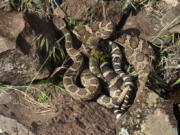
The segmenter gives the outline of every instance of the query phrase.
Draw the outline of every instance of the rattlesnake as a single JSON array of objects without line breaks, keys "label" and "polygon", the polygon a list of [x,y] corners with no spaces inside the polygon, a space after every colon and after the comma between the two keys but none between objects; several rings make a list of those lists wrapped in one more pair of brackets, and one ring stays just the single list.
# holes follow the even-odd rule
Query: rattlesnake
[{"label": "rattlesnake", "polygon": [[[70,68],[68,68],[64,75],[63,82],[64,86],[67,91],[74,99],[82,101],[85,100],[90,100],[98,97],[97,102],[102,105],[108,107],[108,108],[117,107],[116,114],[117,112],[117,118],[119,118],[119,114],[126,110],[128,105],[129,99],[132,92],[133,86],[131,78],[124,73],[120,68],[121,64],[117,66],[117,62],[114,60],[119,58],[117,58],[117,54],[113,54],[112,50],[112,61],[115,72],[114,72],[109,68],[107,70],[108,64],[107,62],[101,63],[100,68],[103,77],[110,86],[110,98],[103,94],[99,96],[100,90],[100,84],[98,78],[87,69],[81,73],[81,81],[85,88],[81,88],[76,85],[77,76],[79,75],[83,67],[84,57],[79,50],[74,49],[70,33],[66,28],[66,25],[63,19],[55,15],[53,21],[58,30],[62,31],[65,37],[65,47],[68,54],[72,59],[74,63]],[[128,62],[134,65],[136,71],[138,71],[139,75],[140,84],[141,88],[143,88],[149,74],[153,69],[151,61],[154,57],[154,53],[152,49],[147,42],[136,37],[128,36],[130,35],[123,34],[119,38],[114,41],[119,44],[125,48],[125,52]],[[91,26],[86,25],[86,26],[72,32],[85,44],[80,48],[86,51],[86,55],[89,55],[89,50],[91,50],[99,45],[99,39],[105,39],[109,38],[113,31],[114,25],[110,22],[99,22],[101,23],[91,25]],[[121,63],[121,59],[118,60],[120,64]],[[109,43],[113,46],[112,42]],[[123,90],[119,90],[123,87]],[[109,75],[112,73],[114,75]],[[125,82],[123,86],[123,81]],[[108,76],[112,76],[109,78]]]},{"label": "rattlesnake", "polygon": [[[133,90],[134,90],[134,85],[132,82],[132,81],[129,76],[125,75],[126,74],[122,71],[120,72],[124,74],[116,74],[109,65],[109,62],[105,60],[102,60],[103,56],[101,56],[102,54],[102,49],[97,49],[96,47],[96,52],[98,56],[100,58],[96,58],[97,56],[93,56],[93,51],[91,52],[90,57],[90,61],[89,68],[91,72],[103,80],[105,80],[108,84],[109,96],[108,96],[104,94],[100,96],[97,100],[97,102],[106,107],[109,108],[115,107],[116,108],[114,112],[117,114],[116,118],[118,119],[127,109],[129,106],[129,100],[128,100],[124,97],[130,98],[128,93]],[[115,52],[112,51],[113,55]],[[117,61],[116,65],[118,63]],[[121,60],[120,62],[122,62]],[[113,103],[115,104],[112,104]]]},{"label": "rattlesnake", "polygon": [[[110,80],[107,73],[106,75],[104,70],[104,72],[102,71],[104,73],[103,75],[107,81],[109,80],[109,84],[111,86],[116,86],[117,88],[121,88],[123,90],[120,96],[119,97],[119,103],[120,108],[119,110],[115,110],[115,113],[120,112],[122,113],[126,111],[129,106],[130,102],[130,98],[133,98],[133,94],[136,93],[136,88],[134,84],[133,83],[132,78],[123,71],[122,70],[122,53],[120,49],[116,43],[111,41],[109,41],[109,48],[110,52],[109,52],[111,55],[112,65],[115,72],[116,73],[113,73],[113,71],[110,67],[109,63],[107,62],[102,62],[101,66],[100,64],[101,70],[103,70],[103,68],[109,68],[109,71],[114,74],[115,77]],[[122,79],[124,83],[121,86],[118,82],[119,79]]]},{"label": "rattlesnake", "polygon": [[71,36],[69,32],[66,28],[66,24],[63,19],[57,16],[56,15],[53,19],[53,22],[57,28],[58,29],[63,32],[63,33],[65,37],[65,44],[66,50],[68,54],[73,60],[74,62],[72,66],[66,71],[64,75],[63,82],[65,88],[70,95],[74,98],[78,100],[88,100],[92,99],[96,96],[99,91],[99,82],[97,78],[92,74],[91,74],[89,70],[85,70],[87,71],[82,73],[86,74],[86,80],[88,80],[89,84],[87,87],[88,88],[80,88],[76,85],[76,81],[77,77],[81,71],[84,60],[84,58],[81,53],[77,50],[73,48]]},{"label": "rattlesnake", "polygon": [[[87,69],[82,72],[81,75],[81,81],[85,88],[81,88],[76,85],[76,80],[81,70],[83,65],[84,59],[83,55],[77,50],[73,48],[72,44],[72,40],[70,34],[66,28],[65,22],[59,17],[55,16],[53,20],[54,23],[56,27],[64,33],[65,39],[65,45],[68,55],[72,58],[74,62],[72,66],[66,71],[64,75],[63,82],[64,86],[67,91],[74,99],[82,101],[83,100],[90,100],[94,98],[99,94],[100,90],[99,82],[97,78]],[[91,46],[96,46],[97,41],[100,37],[101,38],[105,39],[109,37],[113,30],[113,25],[109,22],[103,22],[105,23],[96,24],[90,27],[92,28],[96,28],[96,29],[92,30],[86,26],[85,28],[89,30],[90,31],[87,31],[92,33],[91,37],[87,33],[82,39],[86,39],[86,43],[90,45],[88,47],[94,48]],[[113,97],[115,98],[107,98],[104,94],[98,97],[97,101],[98,103],[107,107],[110,108],[114,107],[118,101],[117,102],[117,98],[120,96],[120,92],[115,90],[111,92],[114,96]],[[83,31],[84,27],[80,30]],[[99,28],[101,29],[97,29],[97,26]],[[93,38],[92,34],[93,35],[95,36]]]},{"label": "rattlesnake", "polygon": [[[89,68],[93,74],[101,78],[102,79],[106,80],[106,81],[109,85],[110,92],[109,90],[110,97],[109,97],[106,95],[101,95],[97,100],[98,103],[109,108],[116,107],[115,113],[117,114],[117,119],[128,107],[128,105],[130,97],[130,91],[134,90],[134,88],[132,88],[133,84],[131,78],[124,73],[124,72],[119,70],[121,66],[117,67],[116,66],[117,74],[109,68],[109,70],[107,69],[99,71],[98,66],[101,66],[97,63],[99,62],[95,62],[95,59],[91,60],[91,56],[90,58],[90,64]],[[93,25],[85,25],[85,26],[75,30],[73,32],[83,44],[81,48],[85,53],[86,51],[86,56],[88,56],[91,51],[88,51],[94,48],[98,49],[97,48],[99,45],[98,40],[99,42],[99,38],[103,38],[104,39],[109,38],[109,36],[112,32],[113,30],[112,28],[114,27],[107,27],[110,24],[108,23],[106,24],[108,25],[103,27],[105,28],[101,28],[101,22],[99,26],[100,27],[96,27],[98,26],[97,24]],[[119,54],[116,54],[112,48],[112,58],[115,59],[120,53],[119,51]],[[91,61],[93,61],[96,63],[94,65],[96,65],[95,70],[92,69],[93,67],[91,63]],[[122,61],[120,60],[116,62],[112,62],[115,64],[119,63],[119,65]],[[93,33],[95,33],[95,31],[98,31],[99,33],[98,35]],[[110,79],[108,76],[109,75],[112,77]],[[111,47],[114,47],[115,42],[112,46]],[[89,42],[90,40],[89,39],[94,42]],[[110,75],[111,74],[113,74],[113,77]],[[91,48],[89,49],[87,51],[87,48]],[[102,76],[101,74],[100,72],[102,72]],[[124,81],[124,86],[123,84]],[[101,31],[101,35],[100,33]]]},{"label": "rattlesnake", "polygon": [[[102,98],[99,98],[98,101],[101,99],[105,99],[111,101],[109,100],[114,100],[114,101],[119,104],[115,106],[117,110],[113,111],[117,114],[117,118],[118,118],[122,115],[121,114],[125,112],[129,106],[130,102],[130,98],[132,98],[134,92],[135,93],[136,89],[132,81],[131,77],[126,74],[121,70],[122,56],[120,49],[116,43],[110,41],[108,45],[103,44],[102,48],[98,48],[97,50],[96,48],[96,56],[93,57],[92,52],[90,59],[90,63],[89,68],[91,72],[95,74],[100,78],[104,80],[108,83],[110,97],[106,96],[107,95],[102,95]],[[114,70],[111,67],[108,61],[106,61],[102,54],[103,47],[110,51],[108,51],[108,54],[111,53],[112,64],[114,68]],[[107,107],[108,103],[107,105],[103,105]],[[103,57],[103,61],[102,59]],[[99,62],[98,60],[99,58]]]}]

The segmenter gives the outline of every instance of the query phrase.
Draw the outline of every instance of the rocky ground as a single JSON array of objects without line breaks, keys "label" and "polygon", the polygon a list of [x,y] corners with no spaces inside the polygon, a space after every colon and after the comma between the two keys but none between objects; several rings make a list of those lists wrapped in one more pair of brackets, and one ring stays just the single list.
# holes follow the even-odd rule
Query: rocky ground
[{"label": "rocky ground", "polygon": [[[136,4],[137,9],[122,17],[121,9],[122,1],[75,0],[64,0],[59,3],[51,3],[47,0],[45,0],[43,4],[39,1],[35,2],[29,1],[28,4],[21,1],[14,2],[10,1],[0,0],[0,19],[0,36],[0,135],[34,135],[32,134],[41,135],[71,135],[75,134],[80,135],[170,135],[178,135],[178,128],[180,121],[180,109],[178,109],[180,101],[180,87],[179,83],[180,73],[180,63],[179,59],[180,53],[180,15],[180,1],[176,0],[166,0],[152,1],[150,0],[145,3]],[[61,82],[64,71],[69,63],[65,64],[63,63],[69,59],[65,52],[64,47],[59,40],[62,36],[55,28],[52,22],[52,15],[57,5],[60,5],[62,16],[66,16],[70,30],[84,24],[100,21],[105,18],[112,21],[117,25],[116,32],[128,30],[151,42],[157,57],[154,63],[156,71],[169,86],[167,90],[170,96],[166,98],[161,97],[152,90],[156,89],[152,82],[147,82],[150,86],[139,92],[137,97],[130,109],[122,116],[120,120],[116,121],[113,111],[98,105],[95,101],[83,102],[74,101],[65,91]],[[61,66],[61,70],[51,78],[49,77],[57,66]]]}]

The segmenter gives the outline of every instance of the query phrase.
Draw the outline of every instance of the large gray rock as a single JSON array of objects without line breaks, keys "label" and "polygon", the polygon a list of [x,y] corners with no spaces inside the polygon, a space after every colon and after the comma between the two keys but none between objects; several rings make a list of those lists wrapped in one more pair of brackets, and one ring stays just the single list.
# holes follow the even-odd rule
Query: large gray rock
[{"label": "large gray rock", "polygon": [[32,81],[34,79],[42,79],[49,76],[49,71],[45,68],[39,72],[40,67],[41,69],[42,64],[41,64],[39,59],[34,59],[31,57],[27,55],[25,55],[20,51],[16,49],[15,50],[11,50],[4,52],[0,54],[0,82],[17,85],[25,84]]},{"label": "large gray rock", "polygon": [[149,90],[145,90],[140,92],[134,103],[130,108],[127,113],[123,115],[119,121],[117,123],[117,135],[178,135],[177,128],[177,122],[173,112],[173,104],[171,101],[167,101],[161,98],[155,93]]},{"label": "large gray rock", "polygon": [[17,135],[15,134],[22,135],[36,135],[34,134],[26,128],[21,124],[16,121],[16,120],[5,117],[2,115],[0,115],[0,135]]}]

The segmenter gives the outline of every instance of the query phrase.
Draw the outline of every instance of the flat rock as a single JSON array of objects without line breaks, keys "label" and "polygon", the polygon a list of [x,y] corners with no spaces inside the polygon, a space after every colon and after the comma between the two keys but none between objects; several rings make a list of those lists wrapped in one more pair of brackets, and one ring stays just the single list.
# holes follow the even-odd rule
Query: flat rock
[{"label": "flat rock", "polygon": [[36,135],[34,134],[26,128],[21,124],[19,123],[15,120],[5,117],[1,115],[0,116],[0,134],[3,135],[16,135],[14,134],[23,135]]},{"label": "flat rock", "polygon": [[23,14],[21,13],[13,12],[7,13],[9,12],[4,12],[0,11],[0,19],[1,17],[0,22],[0,53],[1,53],[10,49],[15,49],[16,47],[16,40],[19,34],[23,30],[25,26],[25,22],[23,18]]},{"label": "flat rock", "polygon": [[143,92],[140,92],[135,102],[130,108],[127,113],[123,115],[117,123],[117,131],[118,131],[117,135],[178,135],[177,128],[177,123],[173,110],[173,104],[171,101],[167,101],[161,98],[156,94],[152,91],[148,90],[144,90]]},{"label": "flat rock", "polygon": [[3,83],[18,85],[25,84],[32,81],[34,79],[42,79],[49,76],[49,71],[45,68],[39,72],[39,68],[40,69],[42,65],[39,60],[40,59],[33,59],[33,58],[23,54],[22,52],[16,49],[15,50],[11,50],[4,52],[0,54],[0,82],[5,82]]},{"label": "flat rock", "polygon": [[148,40],[152,40],[155,42],[159,43],[158,41],[154,41],[154,37],[161,32],[161,34],[167,33],[169,32],[174,33],[180,33],[180,18],[179,14],[180,10],[180,4],[177,4],[175,7],[162,1],[158,1],[153,5],[147,5],[147,7],[143,9],[136,15],[130,15],[127,19],[125,25],[123,26],[123,30],[132,29],[132,28],[135,29],[139,30],[140,34],[141,37]]},{"label": "flat rock", "polygon": [[118,24],[120,22],[122,15],[121,9],[122,5],[121,2],[116,1],[106,1],[90,0],[75,0],[77,1],[70,0],[66,0],[60,5],[62,9],[66,14],[69,17],[74,18],[72,19],[88,22],[97,21],[101,21],[107,19],[107,20],[111,20],[114,24]]}]

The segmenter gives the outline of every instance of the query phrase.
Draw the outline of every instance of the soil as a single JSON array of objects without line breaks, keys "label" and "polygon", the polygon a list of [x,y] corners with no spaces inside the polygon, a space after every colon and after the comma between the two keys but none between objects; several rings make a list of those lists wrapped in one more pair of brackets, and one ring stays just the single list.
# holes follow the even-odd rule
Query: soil
[{"label": "soil", "polygon": [[[1,102],[0,107],[0,114],[5,116],[16,120],[20,123],[28,128],[29,130],[38,135],[60,135],[58,134],[67,135],[71,135],[75,133],[81,135],[85,134],[94,135],[98,134],[101,135],[105,134],[107,135],[111,135],[115,134],[115,118],[112,111],[104,108],[105,107],[99,106],[96,102],[90,101],[92,102],[79,102],[74,100],[68,95],[61,92],[55,93],[55,89],[52,88],[54,93],[53,98],[50,102],[42,103],[44,104],[33,105],[33,102],[28,98],[18,92],[14,91],[10,91],[4,95],[8,100]],[[40,85],[39,88],[43,89]],[[38,86],[35,87],[38,88]]]}]

